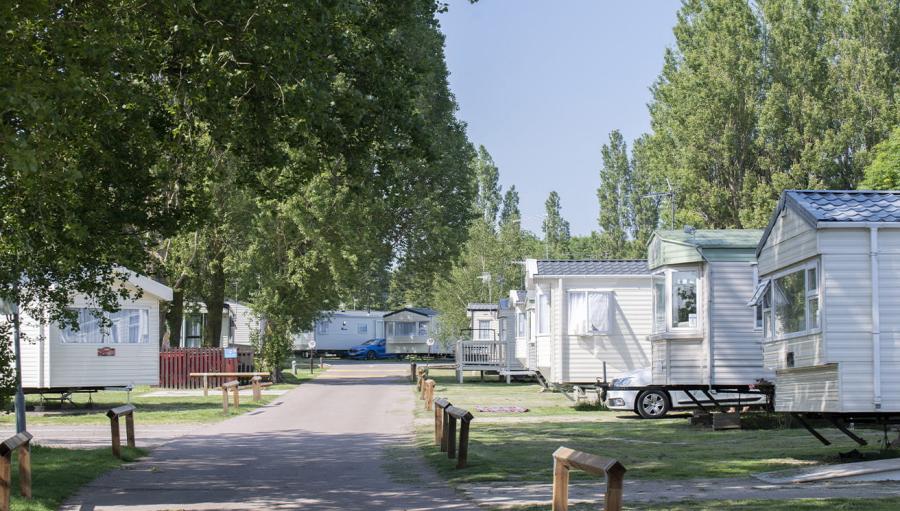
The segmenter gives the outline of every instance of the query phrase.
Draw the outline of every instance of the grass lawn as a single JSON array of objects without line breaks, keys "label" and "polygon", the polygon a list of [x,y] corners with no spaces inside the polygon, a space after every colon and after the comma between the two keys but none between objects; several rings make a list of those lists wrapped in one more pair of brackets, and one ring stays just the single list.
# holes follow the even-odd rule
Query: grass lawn
[{"label": "grass lawn", "polygon": [[[879,456],[880,431],[856,431],[869,440],[870,447],[860,448],[835,430],[822,430],[835,443],[827,448],[802,429],[714,431],[689,425],[684,417],[658,420],[638,420],[636,415],[605,411],[577,411],[566,397],[557,393],[541,393],[537,384],[480,383],[475,380],[462,385],[454,384],[450,371],[434,371],[432,375],[437,382],[435,396],[448,398],[453,404],[469,410],[475,415],[470,431],[469,468],[455,471],[452,463],[433,446],[433,427],[427,420],[433,413],[419,410],[416,416],[423,419],[417,429],[419,443],[427,459],[441,475],[454,484],[493,481],[523,481],[550,482],[552,478],[552,453],[559,445],[620,460],[628,470],[628,479],[676,479],[738,477],[760,472],[839,461],[838,453],[856,448],[870,456]],[[534,410],[523,414],[478,413],[475,405],[518,405]],[[533,421],[522,422],[532,415],[544,416]],[[573,479],[583,478],[582,474],[573,471]],[[886,456],[897,456],[896,451],[889,451]]]},{"label": "grass lawn", "polygon": [[32,449],[32,485],[33,499],[29,501],[18,496],[18,464],[14,456],[12,468],[12,490],[11,509],[15,511],[49,511],[57,509],[65,499],[77,492],[80,487],[88,483],[100,475],[126,462],[134,460],[146,454],[145,450],[122,447],[123,461],[113,457],[109,448],[81,450],[42,447],[36,444]]},{"label": "grass lawn", "polygon": [[[894,511],[900,508],[900,498],[885,498],[883,499],[808,499],[786,500],[714,501],[685,501],[673,504],[624,505],[623,509],[627,511],[827,511]],[[592,511],[597,509],[597,505],[578,504],[569,506],[571,511]],[[541,511],[550,510],[550,506],[516,508],[516,511]]]},{"label": "grass lawn", "polygon": [[[131,392],[131,403],[137,407],[135,419],[140,423],[201,423],[216,422],[226,418],[222,413],[222,404],[221,391],[210,389],[209,396],[148,397],[144,395],[160,389],[140,385]],[[79,408],[72,408],[68,403],[64,413],[28,413],[28,424],[48,425],[83,424],[109,424],[105,412],[110,408],[127,403],[127,393],[119,391],[101,391],[93,394],[93,408],[87,408],[88,394],[77,394],[72,397]],[[296,377],[289,371],[283,371],[284,383],[267,387],[267,389],[290,389],[317,376],[321,371],[317,367],[312,375],[308,369],[299,371]],[[261,402],[255,403],[247,396],[241,396],[240,408],[237,412],[230,406],[228,414],[233,415],[247,412],[271,402],[280,396],[268,395],[264,393]],[[15,418],[13,413],[0,415],[0,424],[15,424]],[[29,405],[39,404],[39,396],[29,395],[27,401]]]}]

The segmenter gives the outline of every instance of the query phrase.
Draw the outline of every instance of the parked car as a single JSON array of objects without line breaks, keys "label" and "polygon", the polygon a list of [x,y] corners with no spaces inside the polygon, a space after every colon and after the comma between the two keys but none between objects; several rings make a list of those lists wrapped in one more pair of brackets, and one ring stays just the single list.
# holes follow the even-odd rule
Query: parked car
[{"label": "parked car", "polygon": [[349,358],[358,359],[366,359],[371,360],[383,358],[394,358],[395,355],[386,353],[386,340],[383,338],[373,338],[359,345],[353,346],[349,348],[348,353]]},{"label": "parked car", "polygon": [[[644,368],[612,380],[610,388],[607,393],[605,405],[612,410],[632,411],[643,418],[663,418],[670,410],[677,410],[696,408],[698,407],[685,391],[656,388],[649,388],[642,390],[613,390],[617,387],[645,387],[650,385],[652,381],[650,368]],[[764,394],[750,393],[729,393],[710,390],[710,394],[720,403],[730,406],[755,406],[764,405],[766,398]],[[712,401],[701,391],[691,391],[696,400],[704,405],[714,406]]]}]

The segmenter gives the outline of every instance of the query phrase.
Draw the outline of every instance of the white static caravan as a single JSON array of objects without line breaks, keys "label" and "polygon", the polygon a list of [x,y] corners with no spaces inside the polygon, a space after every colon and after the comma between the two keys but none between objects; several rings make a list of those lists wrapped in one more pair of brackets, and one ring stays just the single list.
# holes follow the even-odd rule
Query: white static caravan
[{"label": "white static caravan", "polygon": [[51,392],[81,389],[96,389],[108,387],[126,387],[130,385],[159,385],[160,302],[172,300],[172,289],[153,280],[127,271],[128,279],[120,284],[133,291],[137,290],[143,292],[139,299],[120,301],[118,313],[103,313],[112,323],[111,328],[104,330],[98,318],[91,313],[99,308],[84,295],[74,295],[70,306],[77,311],[80,328],[77,332],[70,328],[62,329],[56,324],[48,324],[27,316],[22,316],[22,333],[21,354],[23,387],[29,392]]},{"label": "white static caravan", "polygon": [[646,260],[543,260],[527,259],[525,264],[527,296],[534,296],[534,313],[524,321],[534,326],[531,330],[535,343],[535,368],[550,384],[595,384],[602,376],[605,362],[607,378],[614,378],[650,365],[650,348],[647,338],[651,329],[651,282]]},{"label": "white static caravan", "polygon": [[775,371],[775,409],[783,412],[853,414],[897,414],[900,410],[900,307],[900,192],[858,191],[784,191],[758,247],[760,285],[753,304],[758,304],[762,314],[765,334],[764,348],[766,365]]},{"label": "white static caravan", "polygon": [[309,340],[315,340],[315,351],[322,353],[328,353],[341,354],[353,347],[371,339],[384,337],[384,323],[383,318],[386,311],[356,310],[325,311],[322,318],[316,321],[313,331],[305,332],[295,336],[294,345],[294,350],[304,352],[310,351]]},{"label": "white static caravan", "polygon": [[237,301],[227,300],[225,303],[225,310],[223,316],[222,346],[240,345],[245,346],[251,346],[253,337],[259,333],[260,323],[258,316],[251,309],[248,305]]},{"label": "white static caravan", "polygon": [[509,307],[507,300],[501,300],[499,304],[487,303],[470,303],[467,307],[467,314],[470,320],[471,339],[481,341],[513,341],[511,325],[513,314]]},{"label": "white static caravan", "polygon": [[751,386],[762,380],[770,380],[772,375],[763,366],[762,325],[754,310],[746,306],[756,287],[756,247],[762,234],[762,230],[686,230],[687,232],[662,230],[655,232],[648,245],[649,266],[653,276],[653,333],[650,338],[652,346],[652,385]]},{"label": "white static caravan", "polygon": [[432,346],[427,345],[427,340],[433,336],[436,328],[435,320],[438,314],[435,310],[424,307],[407,307],[384,315],[384,327],[386,342],[386,352],[390,354],[418,354],[443,353],[447,351],[441,347],[438,341]]},{"label": "white static caravan", "polygon": [[525,290],[511,290],[509,297],[509,304],[511,311],[512,318],[510,326],[515,343],[515,349],[514,356],[522,367],[536,371],[536,353],[534,341],[530,335],[531,327],[530,322],[531,310],[533,310],[533,300],[528,301],[528,292]]}]

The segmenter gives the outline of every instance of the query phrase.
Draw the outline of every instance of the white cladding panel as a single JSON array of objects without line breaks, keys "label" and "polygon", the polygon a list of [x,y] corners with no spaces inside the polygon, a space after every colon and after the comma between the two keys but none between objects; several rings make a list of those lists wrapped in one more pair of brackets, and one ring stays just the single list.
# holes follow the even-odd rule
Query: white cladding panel
[{"label": "white cladding panel", "polygon": [[776,377],[777,382],[775,398],[775,410],[783,412],[797,411],[820,412],[840,412],[838,367],[834,364],[814,368],[794,369],[778,371]]},{"label": "white cladding panel", "polygon": [[787,369],[788,353],[793,353],[794,368],[807,368],[822,365],[826,363],[823,337],[821,333],[817,333],[776,342],[768,342],[764,344],[765,367],[771,371]]},{"label": "white cladding panel", "polygon": [[[149,309],[149,342],[136,344],[92,343],[61,343],[58,326],[52,324],[49,328],[49,338],[47,354],[51,361],[47,387],[77,387],[143,385],[159,385],[159,301],[150,295],[145,294],[143,298],[120,302],[120,308]],[[73,301],[74,307],[93,307],[93,303],[78,295]],[[103,347],[115,348],[115,356],[98,356],[98,349]]]},{"label": "white cladding panel", "polygon": [[773,375],[763,367],[762,331],[755,329],[755,309],[746,305],[755,290],[755,284],[752,266],[746,262],[710,262],[709,267],[709,307],[710,329],[713,366],[712,384],[751,384],[762,378],[770,379]]},{"label": "white cladding panel", "polygon": [[259,321],[248,306],[235,302],[229,302],[228,304],[232,314],[234,324],[233,327],[233,333],[231,341],[235,344],[240,345],[251,345],[252,336],[258,332],[259,328]]},{"label": "white cladding panel", "polygon": [[[44,386],[49,372],[49,357],[47,351],[47,336],[46,327],[30,316],[23,313],[20,317],[20,346],[23,388],[36,388]],[[6,324],[6,316],[0,314],[0,321]]]},{"label": "white cladding panel", "polygon": [[[647,337],[651,332],[652,310],[650,276],[637,278],[605,276],[562,279],[564,298],[554,301],[559,326],[556,347],[553,355],[558,362],[558,370],[551,379],[555,383],[595,383],[603,374],[603,363],[606,362],[606,373],[609,380],[651,365],[651,348]],[[566,316],[568,312],[568,294],[569,290],[592,290],[610,292],[611,327],[607,334],[584,335],[570,335]]]},{"label": "white cladding panel", "polygon": [[759,255],[758,262],[760,274],[765,274],[814,256],[817,252],[816,230],[796,213],[787,207],[775,223]]}]

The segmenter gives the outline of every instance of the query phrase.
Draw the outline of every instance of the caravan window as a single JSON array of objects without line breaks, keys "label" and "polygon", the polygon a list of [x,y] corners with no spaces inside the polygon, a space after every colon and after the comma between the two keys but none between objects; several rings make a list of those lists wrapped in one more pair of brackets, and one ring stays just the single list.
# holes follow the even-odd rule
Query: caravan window
[{"label": "caravan window", "polygon": [[672,280],[672,328],[694,328],[698,327],[697,314],[697,271],[674,271],[671,276]]},{"label": "caravan window", "polygon": [[527,319],[526,313],[517,313],[517,328],[516,332],[517,337],[526,337]]},{"label": "caravan window", "polygon": [[491,327],[491,320],[478,320],[475,338],[478,340],[493,340],[493,331]]},{"label": "caravan window", "polygon": [[570,291],[568,295],[568,334],[573,335],[584,335],[603,334],[609,332],[611,293],[594,291]]},{"label": "caravan window", "polygon": [[659,332],[664,332],[666,323],[666,283],[665,274],[653,275],[653,291],[654,313],[654,331]]},{"label": "caravan window", "polygon": [[385,335],[388,336],[394,336],[395,332],[394,326],[394,322],[392,321],[386,321],[384,324],[385,331]]},{"label": "caravan window", "polygon": [[416,334],[417,326],[417,322],[395,322],[395,334],[398,336],[412,336]]},{"label": "caravan window", "polygon": [[420,336],[426,336],[427,334],[428,326],[428,322],[423,321],[418,323],[418,331],[417,335]]},{"label": "caravan window", "polygon": [[549,293],[543,293],[538,295],[538,327],[537,325],[538,334],[550,334],[550,329],[551,297]]},{"label": "caravan window", "polygon": [[368,325],[365,323],[359,323],[357,326],[357,333],[359,334],[363,334],[363,335],[368,333]]},{"label": "caravan window", "polygon": [[321,320],[317,322],[317,333],[320,334],[327,334],[328,332],[328,328],[330,321],[328,320]]},{"label": "caravan window", "polygon": [[772,296],[771,301],[774,314],[772,331],[766,326],[766,336],[773,335],[777,338],[793,334],[800,334],[821,328],[821,323],[819,301],[819,293],[818,270],[817,261],[793,270],[772,280]]},{"label": "caravan window", "polygon": [[[124,309],[111,313],[103,312],[95,308],[78,308],[74,309],[77,314],[78,329],[67,327],[60,330],[60,339],[62,343],[81,343],[128,344],[149,343],[149,309]],[[101,317],[106,319],[109,323],[106,328],[102,323]]]}]

